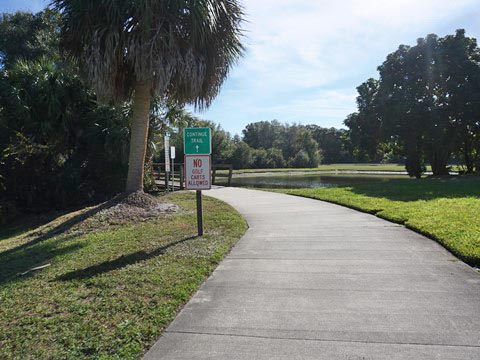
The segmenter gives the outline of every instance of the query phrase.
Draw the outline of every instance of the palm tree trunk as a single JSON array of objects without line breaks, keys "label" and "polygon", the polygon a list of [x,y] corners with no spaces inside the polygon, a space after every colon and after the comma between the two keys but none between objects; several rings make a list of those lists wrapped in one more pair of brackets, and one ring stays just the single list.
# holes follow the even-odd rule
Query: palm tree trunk
[{"label": "palm tree trunk", "polygon": [[126,187],[126,192],[129,193],[143,190],[144,167],[147,144],[149,118],[151,99],[150,87],[148,83],[142,82],[137,82],[135,86],[135,91],[134,95],[132,116],[130,124],[131,137],[129,155],[129,160],[128,173]]}]

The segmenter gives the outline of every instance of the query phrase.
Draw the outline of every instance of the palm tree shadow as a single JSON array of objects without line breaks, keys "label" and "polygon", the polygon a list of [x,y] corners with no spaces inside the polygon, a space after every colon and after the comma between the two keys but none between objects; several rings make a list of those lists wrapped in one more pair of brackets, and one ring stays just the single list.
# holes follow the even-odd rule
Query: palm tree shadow
[{"label": "palm tree shadow", "polygon": [[60,281],[80,280],[85,279],[106,273],[115,270],[120,269],[126,266],[150,259],[164,254],[168,249],[185,242],[198,238],[198,236],[193,236],[175,241],[151,251],[152,252],[140,251],[122,256],[114,260],[108,261],[82,269],[69,272],[56,278],[55,280]]},{"label": "palm tree shadow", "polygon": [[[43,233],[37,232],[29,236],[33,239],[18,246],[2,252],[2,255],[8,255],[15,252],[20,251],[52,238],[56,236],[64,234],[83,221],[97,214],[102,211],[110,208],[118,204],[127,195],[121,194],[112,199],[97,206],[95,206],[86,211],[74,216],[71,218],[57,225]],[[51,221],[54,218],[46,218]]]},{"label": "palm tree shadow", "polygon": [[25,280],[36,272],[29,272],[29,270],[37,266],[49,264],[54,259],[58,257],[78,250],[84,246],[78,244],[74,244],[66,246],[58,246],[58,244],[46,243],[30,248],[26,248],[7,254],[4,253],[0,254],[0,285],[15,281]]}]

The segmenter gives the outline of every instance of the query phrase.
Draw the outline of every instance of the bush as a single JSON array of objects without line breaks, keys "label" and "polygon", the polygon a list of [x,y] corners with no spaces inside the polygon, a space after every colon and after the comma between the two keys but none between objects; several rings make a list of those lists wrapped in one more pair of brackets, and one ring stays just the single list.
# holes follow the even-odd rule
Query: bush
[{"label": "bush", "polygon": [[128,112],[123,109],[97,105],[93,94],[85,87],[71,67],[67,65],[60,66],[52,60],[42,59],[35,62],[18,62],[7,71],[0,72],[0,166],[0,175],[2,179],[0,199],[15,202],[18,207],[33,210],[60,208],[104,200],[118,192],[123,190],[126,175],[129,131],[128,130]]},{"label": "bush", "polygon": [[235,144],[235,148],[232,155],[231,161],[234,169],[242,169],[249,168],[252,164],[254,160],[253,157],[253,151],[245,142],[241,141]]},{"label": "bush", "polygon": [[310,163],[310,159],[308,153],[304,150],[300,150],[291,161],[290,164],[291,167],[300,168],[305,168],[309,167]]},{"label": "bush", "polygon": [[13,220],[18,213],[17,209],[14,203],[9,201],[0,201],[0,225],[3,225]]}]

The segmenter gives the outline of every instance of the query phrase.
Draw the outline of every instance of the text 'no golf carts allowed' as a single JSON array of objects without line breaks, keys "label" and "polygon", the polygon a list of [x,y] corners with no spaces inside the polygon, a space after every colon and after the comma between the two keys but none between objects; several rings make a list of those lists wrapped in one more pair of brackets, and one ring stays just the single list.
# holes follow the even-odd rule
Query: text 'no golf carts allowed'
[{"label": "text 'no golf carts allowed'", "polygon": [[185,155],[185,175],[186,189],[193,190],[207,190],[211,189],[211,163],[209,155]]}]

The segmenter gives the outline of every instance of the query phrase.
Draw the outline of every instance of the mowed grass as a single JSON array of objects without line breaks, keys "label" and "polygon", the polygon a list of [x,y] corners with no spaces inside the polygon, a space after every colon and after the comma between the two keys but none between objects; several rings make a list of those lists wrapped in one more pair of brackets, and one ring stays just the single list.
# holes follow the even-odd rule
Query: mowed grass
[{"label": "mowed grass", "polygon": [[339,204],[370,213],[391,221],[404,224],[408,227],[435,239],[454,254],[466,262],[480,268],[480,177],[450,177],[449,178],[407,179],[395,179],[387,181],[373,180],[368,183],[361,183],[328,188],[294,189],[276,190],[284,193],[317,199]]},{"label": "mowed grass", "polygon": [[[287,173],[298,172],[302,173],[306,172],[310,173],[333,172],[341,171],[350,172],[348,171],[369,172],[375,171],[382,172],[405,172],[405,166],[400,164],[324,164],[314,168],[286,168],[252,169],[244,169],[234,170],[232,174],[239,175],[246,174],[279,173]],[[227,174],[229,170],[217,170],[217,174]],[[431,172],[431,167],[427,166],[426,170]],[[455,171],[458,170],[454,165],[451,170]]]},{"label": "mowed grass", "polygon": [[[196,218],[194,193],[177,193],[168,199],[181,206],[182,211],[145,222],[120,226],[84,235],[62,234],[33,241],[35,229],[25,224],[25,233],[22,228],[6,229],[0,235],[0,359],[69,359],[73,358],[120,359],[138,359],[155,341],[180,309],[248,227],[241,216],[227,204],[205,196],[204,207],[205,236],[196,238]],[[47,264],[51,266],[23,275],[19,274],[34,267]],[[60,223],[69,217],[68,215],[54,221]]]},{"label": "mowed grass", "polygon": [[405,171],[405,166],[396,164],[326,164],[324,165],[320,165],[316,168],[288,168],[266,169],[250,169],[234,170],[234,173],[238,174],[245,173],[268,172],[305,172],[328,171],[391,171],[396,172],[401,171]]}]

